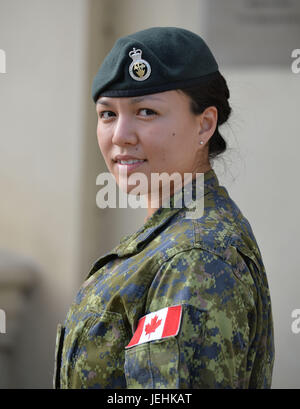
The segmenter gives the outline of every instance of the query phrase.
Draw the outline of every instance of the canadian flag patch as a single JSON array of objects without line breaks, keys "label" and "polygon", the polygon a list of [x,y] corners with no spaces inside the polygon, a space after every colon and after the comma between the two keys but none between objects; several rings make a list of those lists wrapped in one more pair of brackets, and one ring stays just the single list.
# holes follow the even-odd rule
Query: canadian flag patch
[{"label": "canadian flag patch", "polygon": [[137,328],[130,342],[125,348],[129,348],[149,341],[156,340],[177,335],[178,334],[181,320],[182,308],[181,304],[176,306],[167,307],[154,312],[150,313],[146,315],[139,320]]}]

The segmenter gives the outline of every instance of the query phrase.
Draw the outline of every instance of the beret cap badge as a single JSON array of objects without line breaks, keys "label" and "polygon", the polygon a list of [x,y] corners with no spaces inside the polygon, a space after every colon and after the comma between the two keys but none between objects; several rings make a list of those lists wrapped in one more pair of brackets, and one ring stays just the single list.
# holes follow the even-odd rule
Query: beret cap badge
[{"label": "beret cap badge", "polygon": [[143,81],[150,77],[151,71],[151,67],[149,63],[145,60],[141,58],[142,56],[142,51],[139,49],[133,48],[133,50],[129,52],[129,56],[131,57],[133,61],[131,63],[129,67],[129,73],[132,78],[137,81]]}]

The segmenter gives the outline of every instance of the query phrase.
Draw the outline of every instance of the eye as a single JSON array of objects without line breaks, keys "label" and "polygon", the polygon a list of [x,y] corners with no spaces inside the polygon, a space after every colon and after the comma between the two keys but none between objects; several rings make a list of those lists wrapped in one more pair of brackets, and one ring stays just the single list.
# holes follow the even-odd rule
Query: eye
[{"label": "eye", "polygon": [[115,116],[116,116],[114,112],[110,111],[102,111],[100,112],[99,113],[99,118],[106,120],[108,120]]},{"label": "eye", "polygon": [[144,117],[148,117],[152,116],[157,115],[157,111],[156,113],[154,110],[146,108],[143,108],[138,111],[138,113],[139,115]]}]

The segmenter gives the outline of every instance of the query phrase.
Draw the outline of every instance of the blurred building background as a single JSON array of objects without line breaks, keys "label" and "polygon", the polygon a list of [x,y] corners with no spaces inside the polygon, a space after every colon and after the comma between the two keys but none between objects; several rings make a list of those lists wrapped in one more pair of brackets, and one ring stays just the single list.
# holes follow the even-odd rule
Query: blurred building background
[{"label": "blurred building background", "polygon": [[143,223],[145,209],[99,209],[96,204],[96,176],[107,171],[97,145],[95,108],[90,96],[91,82],[103,58],[119,36],[153,26],[177,26],[192,30],[203,36],[214,52],[231,91],[232,117],[222,130],[230,148],[222,158],[217,159],[213,165],[220,179],[251,223],[262,252],[268,276],[272,299],[276,341],[276,357],[273,381],[273,388],[300,388],[300,335],[292,332],[292,311],[300,308],[299,294],[300,282],[298,262],[300,225],[298,213],[299,189],[299,168],[298,151],[300,147],[299,128],[300,73],[292,72],[292,51],[300,48],[300,8],[297,0],[75,0],[0,0],[0,48],[6,55],[6,73],[0,73],[0,308],[6,311],[6,334],[0,334],[0,387],[21,388],[52,388],[52,381],[56,327],[64,319],[68,308],[94,260],[117,244],[122,235],[132,232]]}]

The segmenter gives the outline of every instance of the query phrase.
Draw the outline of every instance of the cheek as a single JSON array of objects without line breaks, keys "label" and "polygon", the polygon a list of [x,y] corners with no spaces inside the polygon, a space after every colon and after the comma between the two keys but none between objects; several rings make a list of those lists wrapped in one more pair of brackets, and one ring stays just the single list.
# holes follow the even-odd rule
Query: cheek
[{"label": "cheek", "polygon": [[99,147],[100,147],[101,143],[101,139],[100,135],[101,135],[99,124],[98,123],[96,131],[97,139]]},{"label": "cheek", "polygon": [[101,127],[101,130],[98,124],[97,129],[97,139],[100,150],[104,157],[105,157],[109,150],[110,144],[110,140],[108,135]]},{"label": "cheek", "polygon": [[178,131],[170,126],[158,127],[152,130],[142,142],[144,151],[146,155],[149,160],[149,164],[155,169],[159,171],[163,171],[174,167],[181,155],[182,149],[182,142],[179,144],[180,136]]}]

